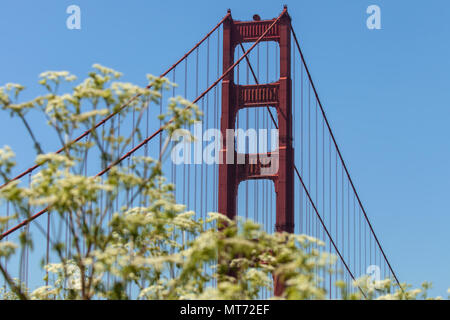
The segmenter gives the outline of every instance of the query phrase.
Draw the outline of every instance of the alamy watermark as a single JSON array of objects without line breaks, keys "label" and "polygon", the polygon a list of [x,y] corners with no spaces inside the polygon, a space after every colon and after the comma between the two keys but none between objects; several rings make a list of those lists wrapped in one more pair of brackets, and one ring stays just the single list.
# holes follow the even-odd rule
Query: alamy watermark
[{"label": "alamy watermark", "polygon": [[378,30],[381,29],[381,10],[379,6],[377,5],[371,5],[367,7],[366,13],[370,15],[367,19],[366,21],[366,25],[369,30],[374,30],[374,29]]},{"label": "alamy watermark", "polygon": [[[219,129],[213,128],[208,129],[203,132],[203,126],[201,122],[195,122],[193,126],[193,133],[185,129],[178,129],[173,132],[171,139],[175,144],[171,152],[171,159],[174,164],[200,164],[204,163],[209,164],[247,164],[260,164],[261,174],[277,173],[278,169],[278,139],[279,133],[277,129],[250,129],[246,130],[240,129],[227,129],[224,138],[222,133]],[[270,149],[269,146],[269,135],[270,137]],[[221,148],[227,145],[226,149]]]},{"label": "alamy watermark", "polygon": [[[372,4],[367,7],[366,12],[369,16],[366,21],[366,25],[369,30],[381,30],[381,8],[377,5]],[[81,30],[81,8],[77,5],[71,5],[67,7],[66,12],[69,15],[66,20],[66,27],[70,30]]]},{"label": "alamy watermark", "polygon": [[381,278],[381,270],[379,266],[377,265],[369,265],[366,270],[367,275],[369,276],[367,280],[367,287],[370,289],[381,289],[381,282],[380,284]]},{"label": "alamy watermark", "polygon": [[69,15],[66,21],[66,27],[70,30],[75,30],[73,29],[80,30],[81,28],[81,10],[79,6],[77,5],[71,5],[67,7],[66,12]]}]

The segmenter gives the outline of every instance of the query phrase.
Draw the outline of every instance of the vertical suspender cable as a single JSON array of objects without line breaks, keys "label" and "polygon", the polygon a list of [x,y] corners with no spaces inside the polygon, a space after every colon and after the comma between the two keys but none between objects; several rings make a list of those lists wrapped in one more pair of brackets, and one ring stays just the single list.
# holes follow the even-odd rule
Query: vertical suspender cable
[{"label": "vertical suspender cable", "polygon": [[318,100],[321,111],[324,118],[331,137],[335,146],[335,147],[345,171],[348,179],[356,196],[359,206],[361,209],[365,219],[376,242],[382,254],[384,259],[388,266],[390,271],[395,279],[401,290],[403,291],[397,276],[393,270],[387,257],[373,229],[372,225],[362,204],[362,202],[358,194],[351,178],[348,170],[334,136],[319,97],[317,91],[315,87],[310,73],[306,65],[305,59],[301,50],[298,39],[292,26],[291,27],[292,35],[293,35],[295,43],[301,57],[303,63],[305,67],[307,74],[312,86],[317,100]]}]

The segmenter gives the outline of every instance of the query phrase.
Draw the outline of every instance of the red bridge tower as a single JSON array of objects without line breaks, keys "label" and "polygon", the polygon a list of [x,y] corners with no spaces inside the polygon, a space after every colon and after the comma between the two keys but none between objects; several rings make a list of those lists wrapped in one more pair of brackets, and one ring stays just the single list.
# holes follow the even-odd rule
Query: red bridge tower
[{"label": "red bridge tower", "polygon": [[[276,194],[276,222],[275,229],[279,232],[285,231],[294,232],[294,153],[292,143],[292,102],[291,63],[291,20],[285,7],[283,15],[261,41],[274,41],[279,44],[280,54],[280,79],[273,83],[250,85],[240,85],[234,83],[234,71],[229,72],[222,82],[222,104],[221,127],[222,136],[227,137],[227,129],[235,129],[237,111],[241,109],[252,107],[274,107],[277,111],[279,138],[279,147],[272,154],[277,153],[279,160],[271,159],[279,163],[274,166],[278,172],[260,173],[264,166],[261,160],[268,156],[264,154],[245,154],[245,164],[237,164],[238,155],[234,148],[234,139],[224,139],[221,152],[223,163],[219,165],[219,198],[218,208],[220,213],[227,215],[231,219],[235,218],[237,209],[236,202],[238,187],[240,182],[251,179],[268,179],[273,181]],[[230,15],[223,25],[223,70],[226,70],[233,65],[235,48],[242,43],[257,41],[275,20],[245,21],[234,21]],[[281,283],[275,279],[275,295],[281,295],[283,288]],[[227,154],[234,154],[234,162],[227,158]],[[233,153],[227,153],[228,148],[233,149]]]}]

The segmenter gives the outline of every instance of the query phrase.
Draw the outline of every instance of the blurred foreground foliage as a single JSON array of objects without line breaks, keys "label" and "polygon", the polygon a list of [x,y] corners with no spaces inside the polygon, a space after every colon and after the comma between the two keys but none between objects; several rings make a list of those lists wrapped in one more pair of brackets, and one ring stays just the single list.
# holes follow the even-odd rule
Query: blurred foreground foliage
[{"label": "blurred foreground foliage", "polygon": [[[326,299],[328,295],[319,276],[334,272],[336,258],[317,249],[324,243],[309,236],[284,233],[269,234],[252,221],[231,221],[219,213],[210,213],[205,219],[196,219],[195,214],[176,202],[173,193],[175,186],[167,182],[162,173],[163,156],[155,160],[147,156],[133,156],[132,161],[118,166],[118,156],[128,151],[134,140],[140,141],[146,137],[137,128],[127,136],[117,134],[118,121],[125,119],[128,113],[135,112],[141,122],[145,111],[153,105],[159,105],[162,91],[170,90],[174,85],[164,78],[148,76],[149,86],[143,87],[120,81],[121,73],[96,64],[91,73],[68,93],[59,94],[60,89],[77,80],[75,76],[65,71],[41,73],[39,83],[47,93],[30,100],[20,103],[20,96],[25,88],[18,84],[9,83],[0,88],[0,106],[13,117],[20,119],[29,134],[37,154],[36,163],[42,167],[32,175],[30,184],[24,187],[18,180],[10,182],[0,190],[0,200],[8,201],[14,213],[8,217],[0,216],[0,231],[4,232],[9,226],[29,218],[36,210],[48,207],[48,214],[57,217],[60,230],[67,230],[71,241],[67,242],[63,232],[51,239],[52,261],[43,260],[44,286],[31,290],[11,276],[4,264],[14,255],[42,244],[35,244],[32,235],[21,229],[18,244],[2,239],[0,243],[0,271],[8,286],[0,289],[0,297],[4,299],[257,299],[263,289],[272,292],[273,274],[282,279],[285,285],[284,295],[275,299]],[[389,279],[374,283],[368,276],[354,281],[352,289],[339,280],[335,285],[343,299],[408,299],[425,298],[429,284],[425,283],[421,289],[412,289],[405,284],[400,288]],[[170,150],[172,132],[201,118],[201,113],[197,107],[181,97],[174,97],[169,100],[167,113],[160,116],[165,137],[163,152]],[[64,149],[60,154],[45,153],[28,119],[30,112],[42,114]],[[14,152],[7,145],[0,150],[0,175],[5,183],[11,180],[16,165]],[[114,164],[106,176],[94,177],[85,175],[85,155],[96,150],[103,169]],[[93,129],[96,123],[112,113],[120,113],[119,120],[106,122],[101,128]],[[138,202],[137,206],[126,205],[120,196],[126,192]],[[81,130],[91,130],[89,138],[71,142]],[[114,206],[120,201],[122,206]],[[40,231],[45,235],[44,227]]]}]

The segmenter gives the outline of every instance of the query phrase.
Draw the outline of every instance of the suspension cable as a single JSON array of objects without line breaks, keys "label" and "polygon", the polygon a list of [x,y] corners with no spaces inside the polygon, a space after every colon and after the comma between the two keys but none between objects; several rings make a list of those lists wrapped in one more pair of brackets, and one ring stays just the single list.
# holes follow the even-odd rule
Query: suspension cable
[{"label": "suspension cable", "polygon": [[298,39],[292,26],[291,25],[291,29],[295,42],[295,43],[300,55],[312,87],[318,103],[322,114],[331,137],[347,177],[354,192],[357,200],[363,213],[365,219],[384,258],[397,283],[402,291],[403,290],[397,276],[392,267],[382,247],[378,238],[375,233],[361,200],[352,180],[335,138],[328,120],[313,81],[312,77],[306,64],[304,56],[302,51],[300,47]]}]

